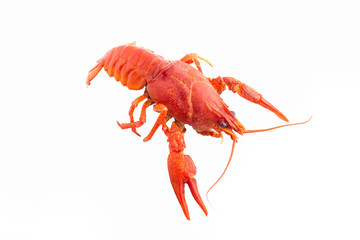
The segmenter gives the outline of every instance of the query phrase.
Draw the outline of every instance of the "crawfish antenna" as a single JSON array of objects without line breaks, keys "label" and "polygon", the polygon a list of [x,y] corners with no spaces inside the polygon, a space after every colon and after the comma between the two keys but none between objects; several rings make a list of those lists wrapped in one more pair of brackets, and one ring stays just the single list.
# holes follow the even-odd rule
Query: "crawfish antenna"
[{"label": "crawfish antenna", "polygon": [[217,184],[224,175],[228,168],[232,158],[236,142],[236,138],[232,138],[233,141],[231,153],[227,164],[224,170],[221,175],[216,181],[208,190],[206,194],[207,201],[209,202],[208,195],[209,191]]},{"label": "crawfish antenna", "polygon": [[264,129],[248,130],[244,130],[243,133],[250,133],[263,132],[273,130],[279,128],[291,126],[300,125],[304,124],[308,122],[312,119],[312,115],[307,121],[295,123],[282,125],[270,128]]}]

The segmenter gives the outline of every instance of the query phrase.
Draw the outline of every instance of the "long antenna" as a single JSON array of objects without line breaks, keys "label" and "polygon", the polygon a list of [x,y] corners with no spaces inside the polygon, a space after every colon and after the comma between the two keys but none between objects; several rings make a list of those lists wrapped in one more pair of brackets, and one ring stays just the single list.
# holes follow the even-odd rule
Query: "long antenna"
[{"label": "long antenna", "polygon": [[[270,128],[265,129],[249,130],[243,130],[243,133],[250,133],[263,132],[273,130],[279,128],[290,126],[292,126],[304,124],[308,122],[312,119],[312,115],[307,121],[297,123],[289,124],[282,125]],[[209,191],[217,184],[224,175],[228,168],[232,158],[236,142],[236,138],[232,138],[233,140],[232,148],[230,156],[227,164],[224,170],[221,175],[216,181],[208,190],[206,194],[207,201],[209,202],[208,195]]]},{"label": "long antenna", "polygon": [[299,125],[304,124],[308,122],[312,119],[312,115],[307,121],[303,122],[288,124],[286,124],[270,128],[265,129],[249,130],[243,130],[243,133],[250,133],[263,132],[272,130],[284,127],[291,126]]},{"label": "long antenna", "polygon": [[231,153],[227,164],[223,172],[219,178],[217,180],[208,190],[206,194],[207,201],[209,202],[208,195],[209,191],[215,186],[224,175],[228,168],[232,158],[236,142],[236,138],[233,138],[233,141]]}]

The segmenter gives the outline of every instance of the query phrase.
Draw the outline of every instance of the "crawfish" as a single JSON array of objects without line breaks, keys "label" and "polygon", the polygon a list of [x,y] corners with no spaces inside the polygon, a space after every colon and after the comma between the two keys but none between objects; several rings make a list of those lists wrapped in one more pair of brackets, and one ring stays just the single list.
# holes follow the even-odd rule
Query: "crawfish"
[{"label": "crawfish", "polygon": [[[196,168],[194,163],[190,156],[183,153],[186,146],[184,141],[185,125],[190,125],[198,134],[219,138],[223,138],[222,133],[229,135],[233,142],[230,158],[224,171],[220,177],[210,189],[218,182],[225,172],[230,162],[234,149],[237,137],[234,131],[241,135],[246,133],[266,131],[280,127],[294,125],[303,123],[287,124],[272,128],[259,130],[246,130],[234,114],[223,101],[220,95],[226,88],[246,99],[263,107],[273,112],[281,119],[288,123],[288,119],[259,93],[249,86],[232,77],[223,77],[209,78],[203,75],[199,59],[210,65],[210,62],[194,53],[186,54],[181,60],[169,61],[145,48],[139,47],[134,43],[130,43],[110,49],[89,72],[86,82],[89,86],[94,77],[99,73],[102,68],[112,77],[131,90],[140,90],[145,88],[144,93],[133,101],[129,111],[130,123],[117,123],[123,129],[131,129],[135,134],[139,135],[136,129],[142,126],[146,121],[146,109],[153,105],[154,111],[160,113],[151,131],[142,141],[149,141],[160,126],[168,139],[170,153],[168,157],[168,169],[172,186],[176,196],[187,219],[190,220],[189,213],[184,194],[184,184],[188,184],[193,197],[207,216],[208,212],[199,193],[195,178]],[[135,109],[142,101],[145,101],[141,109],[141,113],[138,121],[134,121],[133,113]],[[166,122],[172,118],[174,119],[169,130]],[[195,64],[196,68],[191,65]]]}]

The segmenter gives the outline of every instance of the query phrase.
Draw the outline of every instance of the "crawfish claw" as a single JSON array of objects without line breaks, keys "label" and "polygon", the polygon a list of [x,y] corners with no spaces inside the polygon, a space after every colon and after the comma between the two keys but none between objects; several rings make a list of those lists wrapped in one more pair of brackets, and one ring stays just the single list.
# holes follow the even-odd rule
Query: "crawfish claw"
[{"label": "crawfish claw", "polygon": [[284,114],[283,114],[269,102],[265,100],[263,96],[255,90],[249,86],[234,78],[230,77],[216,77],[218,78],[209,79],[210,82],[213,86],[218,92],[219,94],[226,89],[225,86],[228,86],[229,90],[233,91],[233,92],[238,94],[242,97],[249,101],[257,104],[271,111],[276,114],[279,118],[287,122],[289,122],[289,121]]},{"label": "crawfish claw", "polygon": [[203,202],[199,193],[196,180],[194,176],[196,173],[196,168],[194,163],[189,155],[185,155],[181,153],[170,153],[168,160],[168,166],[171,183],[174,190],[176,196],[178,200],[187,219],[190,220],[189,212],[188,209],[185,198],[184,190],[185,182],[189,187],[191,192],[195,200],[204,212],[206,216],[208,213],[204,203]]},{"label": "crawfish claw", "polygon": [[168,157],[168,169],[170,177],[170,180],[176,196],[187,219],[190,220],[188,208],[185,198],[184,189],[186,183],[189,187],[191,192],[195,200],[201,208],[206,215],[208,214],[207,210],[203,202],[199,193],[196,180],[194,177],[196,173],[196,167],[193,161],[189,155],[185,155],[183,152],[185,145],[183,134],[173,122],[170,132],[168,140],[169,144],[170,153]]}]

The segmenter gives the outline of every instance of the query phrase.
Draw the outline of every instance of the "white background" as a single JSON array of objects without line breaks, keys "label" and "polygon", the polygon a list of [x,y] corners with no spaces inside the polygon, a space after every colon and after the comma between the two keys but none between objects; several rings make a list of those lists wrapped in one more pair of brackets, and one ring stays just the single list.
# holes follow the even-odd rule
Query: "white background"
[{"label": "white background", "polygon": [[[118,1],[3,1],[0,8],[1,39],[0,50],[0,112],[0,239],[257,239],[360,239],[360,185],[359,122],[360,56],[359,7],[356,1]],[[186,221],[171,187],[167,170],[168,148],[165,135],[159,130],[150,142],[145,143],[129,130],[120,130],[115,121],[129,122],[127,113],[131,102],[143,91],[130,91],[109,77],[102,71],[89,88],[84,87],[87,73],[97,60],[111,48],[131,41],[150,49],[168,59],[179,59],[187,53],[195,52],[212,62],[214,69],[203,65],[204,73],[209,76],[233,76],[255,88],[286,115],[291,122],[303,121],[314,115],[309,124],[263,133],[251,134],[241,137],[235,149],[234,158],[226,175],[208,195],[213,207],[205,199],[206,191],[222,172],[230,155],[231,141],[227,136],[221,145],[220,140],[198,135],[189,127],[185,137],[187,145],[186,153],[190,154],[197,165],[199,189],[209,210],[206,218],[187,190],[186,195],[192,221]],[[227,91],[222,96],[248,130],[283,124],[275,115]],[[139,131],[143,137],[149,132],[157,116],[150,108],[147,122]]]}]

